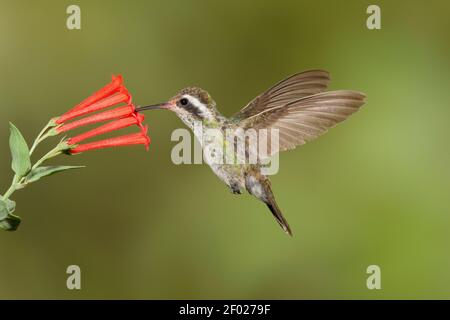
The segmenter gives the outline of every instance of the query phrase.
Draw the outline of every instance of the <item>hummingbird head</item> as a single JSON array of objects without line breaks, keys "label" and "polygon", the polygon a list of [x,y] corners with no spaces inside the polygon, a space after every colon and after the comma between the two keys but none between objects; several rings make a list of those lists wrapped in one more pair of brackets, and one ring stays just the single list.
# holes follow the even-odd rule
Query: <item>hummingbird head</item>
[{"label": "hummingbird head", "polygon": [[159,109],[166,109],[175,112],[179,118],[186,122],[201,121],[213,121],[217,119],[218,113],[216,108],[216,104],[207,91],[197,87],[189,87],[182,90],[177,94],[166,102],[164,103],[153,105],[139,107],[135,110],[139,111]]}]

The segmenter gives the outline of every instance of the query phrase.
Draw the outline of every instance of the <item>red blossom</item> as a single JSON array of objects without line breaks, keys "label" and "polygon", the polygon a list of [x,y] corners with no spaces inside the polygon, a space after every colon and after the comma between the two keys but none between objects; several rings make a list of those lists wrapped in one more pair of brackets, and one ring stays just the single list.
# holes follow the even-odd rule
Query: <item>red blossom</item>
[{"label": "red blossom", "polygon": [[[116,146],[120,146],[140,144],[144,144],[148,150],[150,139],[147,135],[147,127],[142,124],[144,116],[136,112],[136,108],[131,102],[132,98],[129,92],[123,85],[122,77],[120,76],[113,76],[112,82],[101,89],[67,112],[55,120],[57,125],[53,130],[52,134],[58,134],[72,130],[79,127],[105,121],[114,120],[110,122],[66,140],[70,153],[74,154],[91,150]],[[136,124],[140,129],[140,133],[131,134],[103,140],[79,145],[79,143],[87,139],[100,135],[131,126]],[[94,113],[123,103],[127,105],[117,107],[98,113]],[[69,121],[82,116],[86,117],[67,123]]]},{"label": "red blossom", "polygon": [[120,87],[119,92],[102,100],[90,105],[70,112],[65,114],[57,119],[56,123],[60,124],[78,117],[107,108],[113,106],[117,104],[124,103],[131,104],[131,96],[128,91],[125,87]]},{"label": "red blossom", "polygon": [[122,118],[130,115],[135,112],[135,108],[133,104],[125,106],[116,108],[99,113],[68,123],[56,128],[56,133],[61,133],[69,131],[79,127],[100,122],[102,122],[114,119]]},{"label": "red blossom", "polygon": [[128,127],[133,125],[137,125],[141,124],[144,119],[144,115],[140,114],[133,114],[128,117],[116,120],[89,131],[81,134],[69,139],[68,142],[69,145],[74,145],[80,142],[93,137],[113,131]]},{"label": "red blossom", "polygon": [[73,113],[78,110],[82,109],[111,95],[119,91],[123,86],[123,79],[121,75],[115,76],[113,74],[111,83],[108,84],[98,91],[84,100],[76,106],[67,112],[63,115],[57,120],[57,124],[60,124],[66,121],[67,115]]},{"label": "red blossom", "polygon": [[141,132],[117,137],[103,140],[89,143],[85,144],[78,145],[71,149],[70,152],[71,154],[75,154],[91,150],[99,149],[103,148],[124,146],[131,145],[136,145],[141,144],[145,145],[147,149],[150,143],[150,139],[145,132]]}]

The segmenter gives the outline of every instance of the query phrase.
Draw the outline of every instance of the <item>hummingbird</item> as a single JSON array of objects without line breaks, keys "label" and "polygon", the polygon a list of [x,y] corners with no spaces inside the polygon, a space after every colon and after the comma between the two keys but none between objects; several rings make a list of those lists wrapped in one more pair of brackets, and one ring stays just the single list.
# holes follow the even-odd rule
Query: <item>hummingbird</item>
[{"label": "hummingbird", "polygon": [[[172,111],[181,119],[183,123],[193,131],[204,152],[208,146],[195,124],[200,122],[204,130],[209,128],[221,131],[243,129],[277,129],[279,138],[277,150],[269,150],[269,154],[280,151],[291,150],[322,135],[330,128],[341,122],[358,110],[365,102],[365,94],[355,91],[348,90],[326,91],[330,80],[329,72],[322,70],[311,70],[295,74],[279,82],[249,102],[245,107],[229,118],[222,115],[217,108],[216,103],[208,92],[198,87],[187,87],[166,102],[152,105],[137,107],[138,112],[146,110],[164,109]],[[213,162],[209,156],[204,158],[213,171],[229,188],[232,193],[241,194],[245,190],[267,205],[277,222],[286,233],[292,236],[292,231],[287,221],[276,202],[269,178],[262,171],[261,163],[241,163],[233,164]],[[248,147],[245,152],[247,157],[250,152]]]}]

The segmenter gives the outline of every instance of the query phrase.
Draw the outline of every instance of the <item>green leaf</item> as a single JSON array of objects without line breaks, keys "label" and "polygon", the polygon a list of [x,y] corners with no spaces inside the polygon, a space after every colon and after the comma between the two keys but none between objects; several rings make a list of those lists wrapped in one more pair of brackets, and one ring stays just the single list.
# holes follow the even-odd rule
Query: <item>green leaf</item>
[{"label": "green leaf", "polygon": [[16,203],[13,201],[9,199],[5,200],[8,212],[11,213],[13,213],[14,212],[16,207]]},{"label": "green leaf", "polygon": [[20,177],[24,176],[29,172],[31,168],[31,164],[28,145],[20,132],[14,125],[15,124],[10,123],[10,132],[11,130],[9,142],[11,151],[12,159],[12,168],[15,173]]},{"label": "green leaf", "polygon": [[0,229],[2,229],[8,231],[15,231],[18,227],[21,221],[20,217],[13,215],[12,212],[14,212],[15,208],[16,205],[14,201],[7,199],[5,200],[0,200]]},{"label": "green leaf", "polygon": [[26,179],[26,183],[31,183],[36,181],[42,178],[53,174],[56,173],[68,170],[83,168],[85,166],[43,166],[35,169],[30,172]]},{"label": "green leaf", "polygon": [[6,202],[2,200],[0,200],[0,220],[1,220],[5,219],[8,215],[9,214],[8,207]]},{"label": "green leaf", "polygon": [[17,230],[18,226],[20,225],[21,221],[20,217],[16,216],[12,214],[9,214],[6,218],[0,221],[0,229],[2,229],[6,231],[13,231]]}]

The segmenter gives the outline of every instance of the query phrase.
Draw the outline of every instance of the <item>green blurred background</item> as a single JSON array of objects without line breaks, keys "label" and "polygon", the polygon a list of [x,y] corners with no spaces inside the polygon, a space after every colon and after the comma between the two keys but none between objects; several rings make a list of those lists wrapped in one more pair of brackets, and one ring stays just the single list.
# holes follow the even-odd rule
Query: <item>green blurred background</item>
[{"label": "green blurred background", "polygon": [[[86,164],[88,168],[55,176],[14,194],[13,199],[19,204],[16,212],[24,221],[16,233],[0,232],[0,298],[134,298],[143,299],[166,298],[254,299],[352,298],[450,298],[450,205],[449,128],[450,74],[450,3],[446,1],[141,1],[0,1],[0,137],[0,187],[5,191],[11,179],[7,121],[15,122],[29,142],[52,116],[60,114],[109,81],[112,73],[122,73],[137,105],[165,101],[184,86],[197,85],[208,89],[225,115],[230,115],[275,82],[295,72],[319,67],[332,72],[331,89],[355,89],[367,93],[369,103],[358,113],[320,139],[280,156],[280,172],[272,178],[275,195],[296,236],[290,238],[282,232],[264,205],[247,195],[236,197],[215,177],[206,165],[174,165],[171,161],[171,131],[184,125],[173,113],[159,111],[146,114],[153,143],[148,153],[142,146],[99,151],[53,160],[54,164]],[[66,290],[66,266],[75,264],[82,268],[82,291]],[[366,7],[377,3],[382,9],[382,30],[373,31],[366,29]],[[66,7],[72,3],[81,6],[82,29],[71,31],[66,28]],[[366,289],[366,267],[373,264],[381,266],[383,290]]]}]

